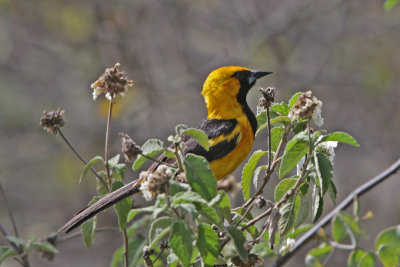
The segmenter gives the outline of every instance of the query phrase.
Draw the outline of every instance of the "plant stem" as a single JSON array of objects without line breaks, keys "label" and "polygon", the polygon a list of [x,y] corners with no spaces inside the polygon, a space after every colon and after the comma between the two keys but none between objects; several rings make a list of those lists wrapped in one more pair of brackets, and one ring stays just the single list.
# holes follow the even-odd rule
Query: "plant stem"
[{"label": "plant stem", "polygon": [[268,129],[268,155],[269,153],[268,160],[268,170],[270,169],[271,165],[272,156],[272,152],[271,143],[272,143],[271,138],[271,132],[270,115],[270,107],[269,104],[266,110],[267,117]]},{"label": "plant stem", "polygon": [[[84,159],[83,158],[72,145],[64,135],[61,130],[61,129],[57,127],[58,133],[59,133],[61,137],[65,142],[68,146],[79,159],[86,165],[87,165],[87,161]],[[91,171],[108,190],[109,192],[110,190],[110,188],[108,188],[107,184],[101,176],[95,171],[93,167],[90,168]]]},{"label": "plant stem", "polygon": [[163,162],[159,160],[146,155],[142,153],[140,155],[159,164],[162,164],[175,169],[177,168],[173,165],[169,164],[165,162]]},{"label": "plant stem", "polygon": [[178,147],[179,145],[179,143],[176,143],[174,147],[175,151],[176,158],[178,165],[179,170],[182,172],[184,172],[183,166],[181,160],[179,153]]},{"label": "plant stem", "polygon": [[13,227],[14,233],[16,237],[19,237],[19,235],[16,224],[12,211],[10,207],[6,196],[1,183],[0,181],[0,193],[2,196],[4,200],[4,203],[6,207],[9,217]]},{"label": "plant stem", "polygon": [[105,165],[107,177],[108,186],[111,192],[111,181],[109,165],[108,161],[109,159],[109,148],[110,134],[111,122],[112,110],[113,102],[113,98],[112,95],[109,104],[109,106],[107,122],[106,134],[105,147]]},{"label": "plant stem", "polygon": [[124,257],[125,259],[124,266],[127,267],[129,266],[129,259],[128,242],[128,237],[126,229],[126,226],[123,230],[124,246]]}]

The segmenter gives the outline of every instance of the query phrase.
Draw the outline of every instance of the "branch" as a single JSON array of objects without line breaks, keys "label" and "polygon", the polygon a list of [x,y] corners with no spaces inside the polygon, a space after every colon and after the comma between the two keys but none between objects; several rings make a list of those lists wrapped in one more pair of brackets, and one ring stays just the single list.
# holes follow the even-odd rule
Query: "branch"
[{"label": "branch", "polygon": [[400,168],[400,158],[387,169],[369,181],[360,186],[350,193],[345,200],[340,203],[337,207],[326,216],[304,235],[298,240],[293,248],[286,254],[275,262],[273,266],[277,267],[282,266],[303,246],[315,235],[320,228],[326,226],[332,219],[337,213],[346,208],[352,203],[355,197],[359,197],[366,193],[373,188],[397,172]]}]

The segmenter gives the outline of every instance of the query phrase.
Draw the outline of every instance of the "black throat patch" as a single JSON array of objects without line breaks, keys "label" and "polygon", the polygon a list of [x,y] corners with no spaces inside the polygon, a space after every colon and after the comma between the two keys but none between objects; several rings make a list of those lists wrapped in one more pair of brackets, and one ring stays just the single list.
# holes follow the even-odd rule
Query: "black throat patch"
[{"label": "black throat patch", "polygon": [[248,105],[246,100],[247,94],[251,88],[254,84],[255,83],[249,84],[249,77],[251,73],[252,72],[244,70],[246,71],[239,71],[234,74],[233,77],[235,77],[239,80],[240,84],[240,88],[237,97],[238,102],[240,103],[243,109],[243,111],[246,115],[249,121],[253,131],[254,136],[255,135],[257,128],[257,122],[256,118],[254,114]]}]

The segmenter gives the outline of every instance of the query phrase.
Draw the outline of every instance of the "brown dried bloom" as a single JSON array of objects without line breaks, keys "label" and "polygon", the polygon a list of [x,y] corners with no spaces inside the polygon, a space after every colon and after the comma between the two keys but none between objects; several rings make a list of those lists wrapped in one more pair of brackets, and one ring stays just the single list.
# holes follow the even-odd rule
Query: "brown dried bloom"
[{"label": "brown dried bloom", "polygon": [[258,89],[262,96],[259,101],[259,106],[261,107],[268,108],[274,100],[275,94],[275,88],[271,87],[263,88],[261,87]]},{"label": "brown dried bloom", "polygon": [[138,155],[142,153],[141,147],[136,144],[130,137],[129,135],[123,133],[119,133],[120,137],[121,135],[122,147],[122,152],[124,155],[126,163],[127,162],[131,162],[135,160]]},{"label": "brown dried bloom", "polygon": [[168,181],[173,176],[173,172],[165,165],[159,165],[155,172],[145,171],[141,172],[139,176],[143,181],[141,184],[140,189],[142,193],[144,198],[149,201],[155,197],[158,193],[164,193],[166,189],[165,185]]},{"label": "brown dried bloom", "polygon": [[309,92],[304,93],[299,96],[296,104],[290,109],[289,113],[289,117],[292,121],[296,121],[302,118],[305,119],[312,119],[317,126],[322,126],[324,120],[321,115],[322,102],[312,95],[312,91],[307,91]]},{"label": "brown dried bloom", "polygon": [[96,100],[97,96],[103,93],[105,93],[107,99],[111,100],[113,98],[118,94],[124,95],[127,91],[129,86],[133,86],[133,81],[126,78],[128,77],[123,77],[124,72],[118,70],[120,63],[116,63],[113,68],[107,68],[103,74],[90,86],[93,88],[93,99]]},{"label": "brown dried bloom", "polygon": [[66,112],[59,107],[57,110],[46,112],[46,110],[43,111],[43,114],[40,120],[40,124],[47,132],[51,132],[56,135],[58,131],[58,128],[64,127],[65,123],[65,122],[63,118],[63,114]]}]

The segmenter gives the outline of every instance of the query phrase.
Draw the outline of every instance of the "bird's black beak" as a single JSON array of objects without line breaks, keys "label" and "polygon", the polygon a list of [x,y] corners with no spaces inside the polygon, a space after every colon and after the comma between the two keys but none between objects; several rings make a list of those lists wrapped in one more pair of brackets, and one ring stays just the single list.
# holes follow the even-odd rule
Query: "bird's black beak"
[{"label": "bird's black beak", "polygon": [[274,72],[270,72],[262,71],[252,70],[250,75],[249,78],[249,84],[253,84],[256,80],[260,78],[273,73]]}]

